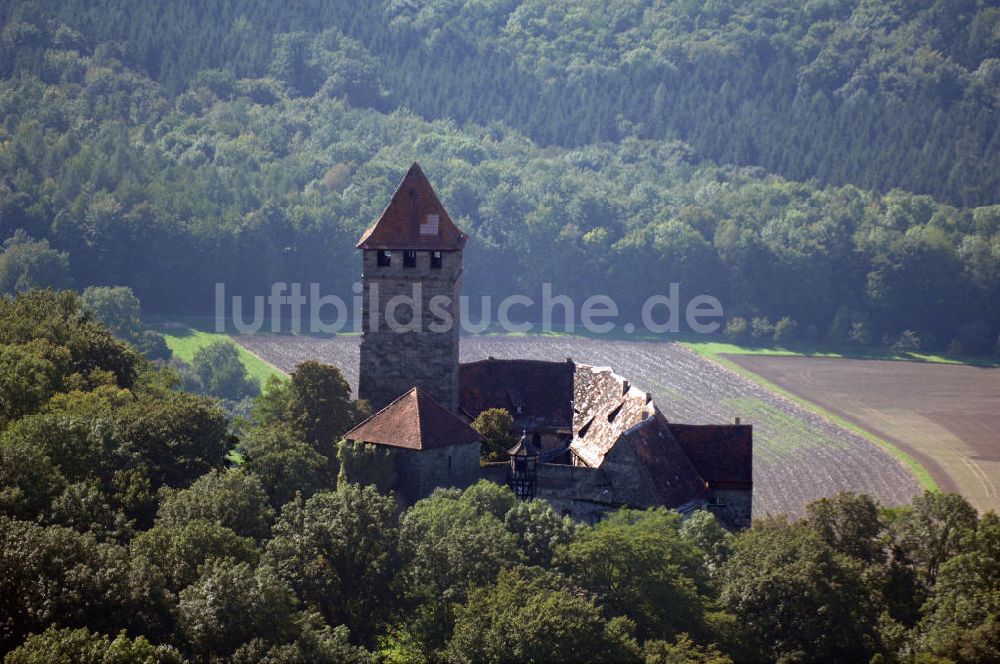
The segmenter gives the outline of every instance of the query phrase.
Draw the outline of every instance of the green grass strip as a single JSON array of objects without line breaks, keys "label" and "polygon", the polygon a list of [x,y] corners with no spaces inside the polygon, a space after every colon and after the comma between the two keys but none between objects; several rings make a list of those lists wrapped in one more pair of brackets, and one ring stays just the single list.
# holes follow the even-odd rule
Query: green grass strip
[{"label": "green grass strip", "polygon": [[679,340],[686,346],[702,355],[715,357],[721,354],[809,357],[869,360],[908,361],[955,365],[968,365],[982,367],[996,367],[1000,365],[997,361],[980,357],[966,356],[952,356],[914,352],[895,352],[888,348],[854,349],[842,349],[832,350],[826,347],[797,345],[792,347],[776,346],[746,346],[717,341],[703,341],[684,338]]},{"label": "green grass strip", "polygon": [[[825,409],[818,405],[784,389],[761,376],[714,352],[709,352],[705,346],[741,348],[727,344],[703,344],[682,343],[687,347],[703,357],[720,365],[754,382],[768,390],[778,394],[807,410],[830,421],[840,427],[853,432],[887,451],[905,465],[921,486],[926,490],[940,492],[940,487],[925,467],[909,454],[890,442]],[[740,354],[738,350],[733,354]]]},{"label": "green grass strip", "polygon": [[155,329],[164,335],[167,345],[176,356],[182,360],[189,363],[193,360],[195,353],[201,348],[219,340],[228,340],[237,347],[242,362],[246,368],[248,375],[259,380],[262,387],[266,382],[267,378],[272,375],[283,379],[287,378],[287,374],[235,342],[227,334],[203,331],[190,327],[156,327]]}]

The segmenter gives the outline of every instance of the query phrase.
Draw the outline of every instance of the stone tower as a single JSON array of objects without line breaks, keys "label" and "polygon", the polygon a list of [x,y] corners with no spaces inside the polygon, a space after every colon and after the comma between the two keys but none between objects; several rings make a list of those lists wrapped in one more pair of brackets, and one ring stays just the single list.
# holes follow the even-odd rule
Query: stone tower
[{"label": "stone tower", "polygon": [[368,400],[375,412],[382,409],[416,385],[455,414],[458,408],[459,298],[462,270],[462,251],[468,237],[455,226],[418,165],[414,163],[406,174],[379,218],[364,234],[356,246],[363,252],[363,318],[358,391],[359,398]]}]

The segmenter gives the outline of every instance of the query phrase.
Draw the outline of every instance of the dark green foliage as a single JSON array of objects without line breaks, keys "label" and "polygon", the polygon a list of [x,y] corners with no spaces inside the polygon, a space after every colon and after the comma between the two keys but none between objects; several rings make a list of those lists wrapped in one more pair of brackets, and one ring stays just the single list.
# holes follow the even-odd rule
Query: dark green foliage
[{"label": "dark green foliage", "polygon": [[518,501],[506,511],[504,518],[505,527],[518,537],[518,546],[523,554],[527,564],[551,568],[553,556],[556,550],[572,541],[577,531],[577,526],[569,517],[559,516],[546,501],[534,500],[526,502]]},{"label": "dark green foliage", "polygon": [[644,645],[645,664],[732,664],[732,659],[718,650],[715,646],[704,646],[692,641],[686,634],[681,634],[673,644],[665,641],[649,641]]},{"label": "dark green foliage", "polygon": [[195,390],[226,400],[237,400],[258,395],[260,390],[258,381],[247,376],[246,368],[240,358],[238,349],[233,342],[220,339],[198,349],[193,357],[192,366]]},{"label": "dark green foliage", "polygon": [[728,531],[718,522],[713,514],[706,510],[698,510],[683,522],[679,529],[679,534],[682,539],[692,544],[702,552],[706,577],[716,578],[724,564],[731,554],[734,540],[734,535]]},{"label": "dark green foliage", "polygon": [[571,578],[582,587],[602,597],[614,615],[628,615],[636,621],[640,638],[672,638],[681,632],[701,634],[704,629],[704,606],[700,597],[705,581],[701,574],[700,551],[679,535],[680,518],[677,514],[660,509],[641,512],[622,509],[593,527],[581,528],[571,542],[558,553],[557,561],[567,569]]},{"label": "dark green foliage", "polygon": [[142,636],[130,640],[124,630],[113,639],[104,634],[94,633],[86,628],[75,629],[50,627],[42,633],[29,636],[22,645],[7,654],[4,661],[8,664],[131,664],[137,662],[148,664],[181,664],[184,660],[178,651],[170,646],[155,646]]},{"label": "dark green foliage", "polygon": [[290,588],[268,566],[253,567],[245,563],[221,560],[214,560],[205,565],[199,578],[179,593],[176,611],[178,627],[193,652],[201,657],[224,656],[232,654],[237,648],[253,639],[259,639],[265,643],[281,643],[294,635],[294,614],[295,598]]},{"label": "dark green foliage", "polygon": [[507,410],[491,408],[483,411],[472,422],[470,426],[483,436],[481,447],[481,455],[484,461],[504,461],[508,459],[507,451],[515,445],[515,433],[513,429],[513,419]]},{"label": "dark green foliage", "polygon": [[356,634],[371,641],[392,608],[390,594],[398,563],[398,537],[394,521],[395,503],[392,498],[380,495],[374,488],[348,484],[340,487],[334,492],[319,493],[304,501],[300,498],[286,504],[274,526],[273,537],[267,545],[265,561],[296,593],[299,598],[319,611],[329,624],[345,624]]},{"label": "dark green foliage", "polygon": [[45,402],[61,388],[70,358],[68,350],[64,347],[55,346],[42,338],[27,344],[0,345],[0,431],[10,422],[38,410]]},{"label": "dark green foliage", "polygon": [[141,304],[130,287],[87,287],[80,298],[83,308],[119,338],[128,341],[150,359],[169,359],[171,352],[167,346],[163,335],[145,328],[141,321]]},{"label": "dark green foliage", "polygon": [[741,318],[790,318],[825,333],[841,306],[868,318],[850,321],[837,343],[868,345],[913,329],[930,350],[946,350],[962,325],[982,320],[992,340],[999,330],[1000,267],[995,250],[999,202],[996,9],[973,0],[952,11],[935,3],[913,6],[724,0],[709,7],[638,0],[610,7],[592,0],[574,0],[550,9],[538,0],[456,8],[436,0],[414,8],[398,3],[305,2],[291,6],[239,0],[209,12],[189,4],[169,9],[141,0],[127,11],[106,0],[94,4],[19,1],[5,4],[0,73],[10,82],[1,95],[0,219],[72,257],[70,269],[77,285],[127,283],[152,311],[209,313],[214,283],[224,282],[230,294],[261,295],[276,281],[329,284],[345,297],[358,271],[352,242],[379,212],[409,161],[419,158],[455,219],[472,235],[464,284],[469,295],[531,292],[543,281],[575,297],[608,291],[627,318],[637,319],[644,298],[678,281],[685,297],[710,292]]},{"label": "dark green foliage", "polygon": [[352,400],[350,386],[336,367],[313,361],[298,364],[289,381],[269,380],[263,392],[255,401],[251,411],[251,419],[261,426],[287,425],[292,436],[305,442],[326,459],[331,480],[337,478],[337,445],[343,435],[371,413],[366,402]]},{"label": "dark green foliage", "polygon": [[381,493],[388,494],[398,479],[396,455],[393,448],[356,441],[341,440],[338,445],[337,456],[339,471],[337,482],[338,487],[348,484],[357,484],[363,486],[372,486]]},{"label": "dark green foliage", "polygon": [[5,651],[15,646],[30,632],[41,632],[52,624],[75,627],[86,625],[114,630],[123,624],[128,605],[122,599],[129,597],[126,589],[127,557],[122,548],[112,544],[100,544],[90,535],[55,526],[45,527],[0,516],[0,650]]},{"label": "dark green foliage", "polygon": [[859,565],[846,556],[838,553],[805,524],[790,524],[784,519],[761,520],[735,541],[732,554],[723,567],[721,577],[721,600],[724,607],[735,615],[741,636],[750,648],[754,659],[808,658],[819,661],[849,661],[866,660],[882,648],[875,627],[877,608],[864,583]]},{"label": "dark green foliage", "polygon": [[483,504],[475,505],[469,496],[454,490],[438,489],[428,498],[419,501],[403,515],[400,521],[400,532],[404,550],[410,555],[405,571],[409,591],[414,597],[424,601],[450,602],[463,600],[471,586],[481,586],[492,582],[501,568],[508,567],[522,559],[515,536],[505,529],[502,521]]},{"label": "dark green foliage", "polygon": [[935,583],[939,568],[945,561],[961,552],[965,546],[965,541],[976,529],[978,518],[975,508],[957,494],[943,494],[926,492],[913,500],[912,507],[893,522],[893,533],[898,545],[908,560],[912,562],[919,576],[919,580],[928,587]]},{"label": "dark green foliage", "polygon": [[278,507],[289,501],[299,492],[306,499],[318,490],[335,488],[335,478],[330,476],[329,459],[316,451],[313,446],[298,439],[289,428],[275,425],[251,430],[241,439],[240,446],[244,460],[241,468],[259,479],[270,498],[273,506]]},{"label": "dark green foliage", "polygon": [[184,393],[174,393],[157,399],[143,399],[130,403],[116,413],[117,434],[130,445],[128,453],[148,469],[148,476],[154,487],[164,484],[173,487],[186,486],[208,471],[220,467],[233,442],[228,432],[228,423],[225,415],[212,400]]},{"label": "dark green foliage", "polygon": [[180,526],[192,520],[203,520],[215,522],[243,536],[261,540],[268,538],[274,514],[260,480],[254,475],[239,469],[230,469],[222,472],[212,471],[199,478],[188,488],[176,490],[166,489],[159,498],[160,504],[156,520],[157,525]]},{"label": "dark green foliage", "polygon": [[143,359],[127,344],[114,338],[107,330],[84,314],[78,296],[70,292],[36,291],[20,294],[12,300],[0,297],[0,343],[19,345],[43,340],[54,346],[65,348],[69,353],[69,361],[63,370],[74,386],[93,386],[103,383],[108,376],[121,387],[131,387],[144,366]]},{"label": "dark green foliage", "polygon": [[195,520],[176,525],[158,525],[137,535],[131,544],[132,561],[139,561],[140,566],[152,566],[162,574],[165,588],[173,592],[179,591],[197,580],[201,566],[207,561],[214,559],[255,563],[259,553],[252,539],[240,536],[230,529],[213,522],[201,520]]},{"label": "dark green foliage", "polygon": [[446,651],[448,661],[459,662],[478,661],[495,663],[517,661],[570,662],[640,662],[639,650],[627,627],[620,620],[607,622],[600,609],[579,589],[567,584],[565,579],[553,574],[523,568],[517,571],[502,571],[495,585],[477,589],[470,596],[466,604],[458,609],[454,632]]},{"label": "dark green foliage", "polygon": [[46,239],[35,241],[20,228],[14,235],[4,241],[0,253],[0,294],[11,294],[23,292],[35,288],[53,288],[57,289],[69,287],[72,283],[69,270],[68,255],[52,249]]},{"label": "dark green foliage", "polygon": [[308,361],[298,365],[291,375],[289,397],[284,414],[297,434],[304,440],[314,445],[317,450],[332,460],[336,459],[336,445],[343,435],[370,414],[365,403],[351,400],[350,386],[336,367],[313,361]]},{"label": "dark green foliage", "polygon": [[935,654],[963,662],[988,661],[1000,658],[1000,580],[1000,520],[995,513],[988,513],[980,521],[974,534],[967,532],[962,551],[941,565],[934,593],[924,608],[925,617],[921,626],[924,632],[923,645]]},{"label": "dark green foliage", "polygon": [[368,651],[361,647],[351,644],[349,638],[350,632],[346,626],[332,627],[325,623],[322,617],[314,611],[303,611],[296,614],[295,621],[298,632],[297,638],[290,643],[271,646],[265,641],[259,638],[255,638],[239,648],[232,657],[233,661],[250,663],[259,661],[266,656],[266,661],[284,664],[296,664],[302,662],[321,664],[371,664],[373,659]]}]

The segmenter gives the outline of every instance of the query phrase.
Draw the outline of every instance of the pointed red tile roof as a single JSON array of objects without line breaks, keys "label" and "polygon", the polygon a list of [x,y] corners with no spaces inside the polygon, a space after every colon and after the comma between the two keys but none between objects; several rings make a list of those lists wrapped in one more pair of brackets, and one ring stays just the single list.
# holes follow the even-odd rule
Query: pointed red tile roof
[{"label": "pointed red tile roof", "polygon": [[419,388],[415,387],[343,436],[350,440],[416,450],[427,450],[454,445],[481,442],[481,435]]},{"label": "pointed red tile roof", "polygon": [[461,251],[468,237],[453,223],[418,164],[414,163],[401,181],[389,203],[375,223],[366,230],[356,246],[362,249],[417,249],[447,251]]}]

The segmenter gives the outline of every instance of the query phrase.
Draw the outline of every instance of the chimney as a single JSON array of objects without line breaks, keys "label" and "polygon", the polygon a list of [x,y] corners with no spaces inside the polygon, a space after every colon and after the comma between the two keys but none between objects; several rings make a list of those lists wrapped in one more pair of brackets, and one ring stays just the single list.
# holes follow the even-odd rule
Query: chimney
[{"label": "chimney", "polygon": [[645,396],[645,401],[647,404],[651,402],[653,398],[653,397],[652,393],[646,391]]},{"label": "chimney", "polygon": [[736,425],[740,425],[741,423],[741,418],[738,416],[736,416],[735,419],[735,423]]},{"label": "chimney", "polygon": [[622,395],[627,394],[630,388],[630,381],[626,380],[625,379],[622,383]]}]

